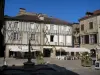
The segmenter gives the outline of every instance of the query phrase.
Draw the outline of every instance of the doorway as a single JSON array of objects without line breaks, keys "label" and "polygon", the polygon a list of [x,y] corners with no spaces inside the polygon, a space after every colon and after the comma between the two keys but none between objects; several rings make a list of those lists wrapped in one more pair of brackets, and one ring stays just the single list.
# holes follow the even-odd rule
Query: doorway
[{"label": "doorway", "polygon": [[91,55],[91,57],[96,57],[96,50],[95,49],[91,49],[90,51]]},{"label": "doorway", "polygon": [[45,48],[44,47],[43,52],[44,57],[50,57],[51,53],[51,49],[49,48]]}]

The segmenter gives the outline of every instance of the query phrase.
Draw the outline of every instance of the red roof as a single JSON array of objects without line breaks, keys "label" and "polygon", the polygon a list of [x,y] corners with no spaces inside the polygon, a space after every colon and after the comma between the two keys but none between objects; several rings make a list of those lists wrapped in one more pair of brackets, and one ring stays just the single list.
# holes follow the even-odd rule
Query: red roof
[{"label": "red roof", "polygon": [[28,21],[41,22],[45,23],[49,24],[47,23],[54,24],[58,24],[67,25],[71,25],[71,23],[55,18],[51,17],[44,17],[44,20],[42,22],[39,18],[38,15],[19,15],[21,16],[10,17],[6,17],[6,19],[20,20],[24,21]]},{"label": "red roof", "polygon": [[100,15],[100,9],[98,10],[97,10],[91,13],[93,13],[93,14],[89,16],[87,15],[79,19],[79,21],[82,20],[89,18],[93,16]]},{"label": "red roof", "polygon": [[93,12],[94,15],[99,14],[100,14],[100,10],[97,10]]}]

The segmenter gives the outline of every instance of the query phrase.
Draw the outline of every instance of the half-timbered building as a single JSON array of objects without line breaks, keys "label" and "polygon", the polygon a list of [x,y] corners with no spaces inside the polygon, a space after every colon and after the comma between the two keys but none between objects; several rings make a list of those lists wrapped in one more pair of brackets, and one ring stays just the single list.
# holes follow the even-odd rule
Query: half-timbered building
[{"label": "half-timbered building", "polygon": [[6,47],[5,52],[5,56],[7,57],[12,56],[16,56],[17,54],[15,53],[27,53],[28,49],[28,43],[30,38],[31,40],[31,50],[34,54],[35,51],[39,51],[43,52],[44,56],[49,57],[54,57],[56,54],[56,50],[59,46],[59,48],[64,47],[71,47],[72,45],[72,28],[71,23],[69,23],[65,21],[52,17],[48,17],[47,15],[41,14],[31,13],[33,14],[27,13],[26,13],[25,9],[21,8],[20,9],[19,15],[18,15],[14,17],[5,17],[5,23],[3,29],[4,30],[3,33],[5,38],[5,42],[4,40]]}]

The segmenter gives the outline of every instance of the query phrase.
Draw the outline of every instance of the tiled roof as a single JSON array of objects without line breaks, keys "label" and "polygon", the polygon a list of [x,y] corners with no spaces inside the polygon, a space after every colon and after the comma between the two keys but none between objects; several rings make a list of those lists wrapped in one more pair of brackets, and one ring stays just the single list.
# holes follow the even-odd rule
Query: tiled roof
[{"label": "tiled roof", "polygon": [[19,15],[21,16],[9,17],[4,17],[7,19],[17,20],[28,21],[41,22],[49,24],[58,24],[67,25],[71,25],[71,23],[55,18],[51,17],[44,17],[44,20],[42,22],[39,18],[38,15]]},{"label": "tiled roof", "polygon": [[100,10],[97,10],[92,13],[95,15],[100,14]]},{"label": "tiled roof", "polygon": [[88,16],[89,15],[87,15],[79,19],[79,21],[82,20],[92,17],[98,15],[100,15],[100,9],[98,10],[97,10],[91,13],[93,14]]}]

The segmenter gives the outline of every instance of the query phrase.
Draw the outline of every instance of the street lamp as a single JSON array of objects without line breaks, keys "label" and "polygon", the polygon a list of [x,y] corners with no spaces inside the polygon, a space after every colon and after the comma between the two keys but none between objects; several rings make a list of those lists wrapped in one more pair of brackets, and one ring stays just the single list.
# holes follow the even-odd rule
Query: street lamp
[{"label": "street lamp", "polygon": [[4,53],[4,59],[3,66],[7,66],[6,60],[5,57],[5,50]]},{"label": "street lamp", "polygon": [[30,44],[31,39],[29,39],[28,50],[28,61],[24,63],[24,66],[27,67],[33,67],[34,66],[34,62],[31,61],[32,57],[31,59],[31,47],[30,49],[31,45],[31,42]]}]

